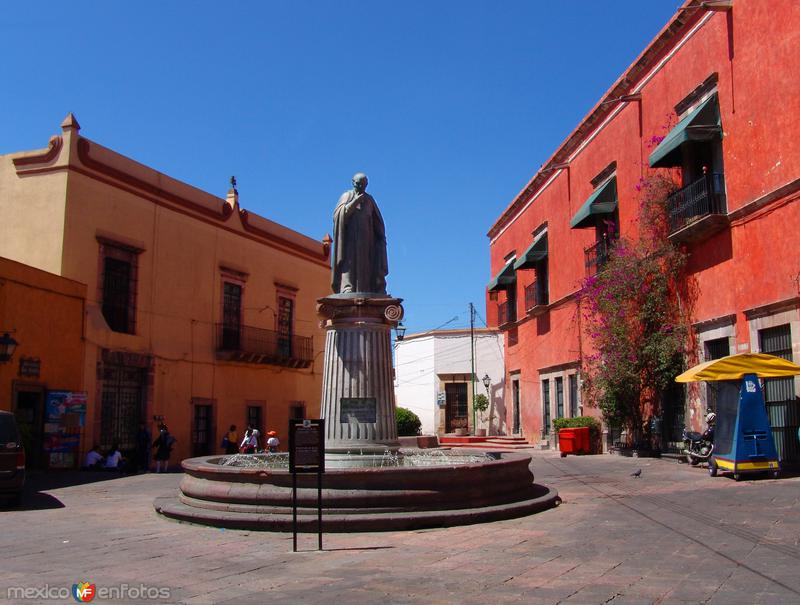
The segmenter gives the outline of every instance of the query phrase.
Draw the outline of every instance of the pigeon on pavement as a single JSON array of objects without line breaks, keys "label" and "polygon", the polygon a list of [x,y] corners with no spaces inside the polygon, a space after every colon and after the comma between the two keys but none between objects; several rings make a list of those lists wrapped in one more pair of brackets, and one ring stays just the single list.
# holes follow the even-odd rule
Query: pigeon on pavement
[{"label": "pigeon on pavement", "polygon": [[639,469],[638,469],[632,473],[631,472],[631,476],[638,478],[641,476],[642,470],[640,467]]}]

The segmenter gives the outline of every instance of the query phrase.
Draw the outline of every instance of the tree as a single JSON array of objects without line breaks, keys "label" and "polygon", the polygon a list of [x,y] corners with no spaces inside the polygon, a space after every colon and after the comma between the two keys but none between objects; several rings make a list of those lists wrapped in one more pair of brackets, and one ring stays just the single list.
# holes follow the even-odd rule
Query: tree
[{"label": "tree", "polygon": [[488,409],[490,404],[487,396],[480,393],[474,396],[473,403],[473,408],[479,415],[482,424],[484,421],[484,414]]},{"label": "tree", "polygon": [[611,250],[608,261],[599,273],[584,280],[579,294],[587,333],[595,352],[583,358],[584,387],[589,404],[599,406],[607,423],[627,429],[630,441],[640,441],[647,415],[659,415],[662,395],[682,368],[689,330],[687,312],[681,305],[682,275],[687,256],[669,241],[666,201],[675,186],[671,180],[657,175],[640,181],[639,238],[635,242],[621,237]]}]

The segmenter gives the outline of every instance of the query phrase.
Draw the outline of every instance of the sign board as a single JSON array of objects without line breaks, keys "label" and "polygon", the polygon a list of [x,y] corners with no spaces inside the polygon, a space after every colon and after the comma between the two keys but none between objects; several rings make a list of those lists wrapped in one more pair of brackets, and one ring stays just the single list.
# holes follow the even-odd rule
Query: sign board
[{"label": "sign board", "polygon": [[324,473],[324,419],[292,419],[289,423],[289,469],[291,473]]},{"label": "sign board", "polygon": [[19,362],[19,377],[26,377],[37,378],[40,376],[41,362],[39,358],[20,357]]},{"label": "sign board", "polygon": [[81,434],[85,421],[87,394],[83,392],[55,391],[49,391],[46,396],[45,409],[44,438],[44,450],[49,454],[49,467],[55,468],[73,467],[77,465],[77,455],[80,444]]},{"label": "sign board", "polygon": [[340,423],[346,424],[352,421],[360,423],[377,423],[377,405],[375,397],[368,397],[366,398],[340,398]]}]

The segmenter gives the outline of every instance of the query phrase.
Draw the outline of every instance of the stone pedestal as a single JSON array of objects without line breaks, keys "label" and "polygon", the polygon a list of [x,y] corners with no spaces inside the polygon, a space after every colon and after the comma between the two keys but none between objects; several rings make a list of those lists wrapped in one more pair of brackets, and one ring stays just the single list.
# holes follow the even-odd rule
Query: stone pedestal
[{"label": "stone pedestal", "polygon": [[399,449],[396,424],[392,361],[391,330],[403,316],[402,300],[391,297],[371,297],[349,294],[329,296],[318,300],[318,312],[327,331],[326,337],[322,395],[322,416],[326,421],[326,458],[335,458],[342,454],[381,455]]}]

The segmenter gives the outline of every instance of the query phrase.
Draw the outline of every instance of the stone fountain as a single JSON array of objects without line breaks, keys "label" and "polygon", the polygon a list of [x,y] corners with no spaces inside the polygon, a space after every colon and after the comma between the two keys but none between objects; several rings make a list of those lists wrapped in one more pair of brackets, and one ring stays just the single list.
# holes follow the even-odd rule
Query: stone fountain
[{"label": "stone fountain", "polygon": [[[557,491],[535,484],[529,455],[516,452],[475,453],[464,450],[425,452],[400,450],[396,427],[392,364],[391,330],[403,316],[402,300],[386,294],[387,257],[384,223],[374,199],[366,193],[367,177],[360,173],[353,176],[353,189],[342,194],[334,212],[334,252],[332,256],[332,295],[318,300],[318,311],[326,330],[321,412],[326,421],[326,471],[322,479],[323,531],[368,531],[461,525],[524,516],[559,504]],[[292,480],[285,455],[268,454],[251,456],[215,456],[183,460],[184,475],[178,498],[160,498],[155,501],[156,511],[171,518],[222,527],[286,531],[292,531]],[[316,475],[298,475],[299,530],[316,531]]]}]

